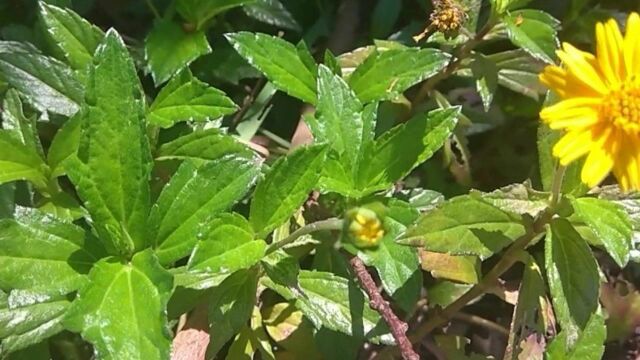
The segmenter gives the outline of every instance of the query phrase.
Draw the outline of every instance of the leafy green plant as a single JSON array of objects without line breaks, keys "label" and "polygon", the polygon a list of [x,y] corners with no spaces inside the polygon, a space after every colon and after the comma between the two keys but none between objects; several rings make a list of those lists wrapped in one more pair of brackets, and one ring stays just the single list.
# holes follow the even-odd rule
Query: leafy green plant
[{"label": "leafy green plant", "polygon": [[[0,359],[138,359],[201,358],[252,359],[406,358],[503,356],[507,358],[598,359],[604,355],[608,326],[618,340],[629,338],[638,322],[632,295],[626,303],[610,286],[612,272],[628,273],[629,283],[635,279],[639,197],[612,184],[589,189],[580,179],[581,162],[561,165],[551,151],[562,133],[538,122],[539,109],[558,100],[537,81],[544,64],[557,64],[556,51],[563,27],[580,26],[577,14],[593,14],[576,0],[564,12],[514,0],[469,1],[438,0],[412,15],[413,4],[382,0],[370,12],[370,38],[359,39],[362,46],[336,56],[319,40],[328,35],[330,43],[345,34],[331,34],[326,28],[344,21],[345,7],[333,1],[317,1],[312,20],[294,2],[274,0],[214,1],[179,0],[134,2],[129,9],[105,2],[41,1],[27,4],[30,26],[1,19],[0,86],[3,96],[0,136]],[[491,138],[514,123],[528,132],[524,154],[537,154],[523,172],[515,150],[519,137]],[[502,354],[467,340],[477,326],[498,333]],[[118,13],[144,18],[144,35],[124,35]],[[103,30],[86,19],[106,23],[91,6],[114,6],[113,27]],[[614,308],[623,302],[635,320],[622,319]],[[467,332],[445,324],[467,323]],[[284,36],[272,35],[274,28],[287,29]],[[3,11],[18,5],[0,2]],[[85,18],[75,11],[84,7]]]}]

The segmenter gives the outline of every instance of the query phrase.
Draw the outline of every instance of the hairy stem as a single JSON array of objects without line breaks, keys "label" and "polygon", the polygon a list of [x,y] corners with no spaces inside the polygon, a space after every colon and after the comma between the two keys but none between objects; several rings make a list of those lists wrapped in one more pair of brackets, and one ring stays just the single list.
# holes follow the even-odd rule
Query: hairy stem
[{"label": "hairy stem", "polygon": [[552,196],[550,202],[550,207],[555,208],[560,200],[562,187],[563,182],[566,171],[566,167],[559,164],[555,171],[553,179],[552,188],[551,187]]},{"label": "hairy stem", "polygon": [[413,349],[411,341],[407,338],[406,333],[408,327],[406,323],[399,319],[391,309],[389,304],[382,296],[375,282],[367,270],[362,260],[356,256],[349,261],[361,286],[369,296],[370,302],[370,307],[378,312],[383,318],[388,325],[404,360],[420,360],[419,356]]},{"label": "hairy stem", "polygon": [[319,231],[328,230],[341,230],[343,227],[343,220],[338,218],[330,218],[328,219],[312,223],[305,226],[296,230],[283,240],[270,244],[266,251],[267,255],[272,253],[280,249],[293,242],[302,236],[315,232]]},{"label": "hairy stem", "polygon": [[485,36],[493,29],[495,22],[491,18],[478,33],[467,42],[460,46],[449,63],[442,72],[439,73],[423,82],[418,92],[411,102],[412,104],[412,109],[414,109],[427,98],[438,83],[452,75],[456,71],[458,70],[464,59],[465,59],[471,54],[473,49],[482,42]]}]

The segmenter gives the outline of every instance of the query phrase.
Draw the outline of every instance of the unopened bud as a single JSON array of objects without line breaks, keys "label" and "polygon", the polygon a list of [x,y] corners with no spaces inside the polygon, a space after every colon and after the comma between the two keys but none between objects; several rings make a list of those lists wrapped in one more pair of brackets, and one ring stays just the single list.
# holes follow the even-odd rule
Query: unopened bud
[{"label": "unopened bud", "polygon": [[347,214],[347,222],[348,220],[347,229],[349,236],[355,245],[360,248],[368,248],[377,246],[385,233],[383,225],[377,213],[374,211],[365,207],[361,207],[350,210]]}]

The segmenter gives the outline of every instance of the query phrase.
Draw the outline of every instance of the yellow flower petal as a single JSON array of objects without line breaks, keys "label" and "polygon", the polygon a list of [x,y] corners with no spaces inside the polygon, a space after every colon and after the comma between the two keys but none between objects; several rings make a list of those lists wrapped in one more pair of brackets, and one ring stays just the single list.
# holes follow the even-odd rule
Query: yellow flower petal
[{"label": "yellow flower petal", "polygon": [[591,145],[591,140],[592,136],[591,131],[587,130],[576,130],[570,131],[557,142],[553,149],[553,155],[560,159],[561,164],[565,166],[589,152]]},{"label": "yellow flower petal", "polygon": [[593,125],[599,121],[598,107],[602,100],[598,98],[577,97],[562,101],[552,106],[544,108],[540,114],[542,120],[549,124],[552,129],[558,129],[572,127],[583,127]]},{"label": "yellow flower petal", "polygon": [[557,55],[564,63],[569,73],[585,86],[589,87],[598,93],[603,95],[608,92],[608,88],[601,78],[599,73],[592,62],[588,60],[588,58],[585,53],[577,49],[570,44],[564,42],[562,50],[557,51]]},{"label": "yellow flower petal", "polygon": [[597,186],[612,170],[614,163],[614,157],[616,145],[614,136],[612,136],[612,127],[604,127],[593,132],[594,140],[582,170],[581,175],[581,180],[590,187]]},{"label": "yellow flower petal", "polygon": [[618,139],[620,146],[614,166],[613,171],[622,189],[625,191],[632,189],[640,189],[640,139],[634,137],[621,134],[621,138]]},{"label": "yellow flower petal", "polygon": [[626,78],[625,74],[626,70],[623,65],[621,56],[623,45],[623,39],[616,21],[612,19],[603,24],[598,22],[596,29],[597,59],[601,70],[607,80],[609,86],[616,87]]},{"label": "yellow flower petal", "polygon": [[640,75],[640,17],[636,12],[631,13],[627,21],[625,38],[624,39],[624,56],[627,76]]}]

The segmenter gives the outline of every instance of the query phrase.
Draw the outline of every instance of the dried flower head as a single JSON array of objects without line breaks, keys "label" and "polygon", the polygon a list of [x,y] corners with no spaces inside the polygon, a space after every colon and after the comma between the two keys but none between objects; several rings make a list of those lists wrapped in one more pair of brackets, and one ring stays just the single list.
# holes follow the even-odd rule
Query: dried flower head
[{"label": "dried flower head", "polygon": [[434,3],[435,8],[433,12],[430,16],[431,26],[438,31],[447,34],[459,30],[466,19],[466,14],[461,5],[454,0],[436,0]]}]

